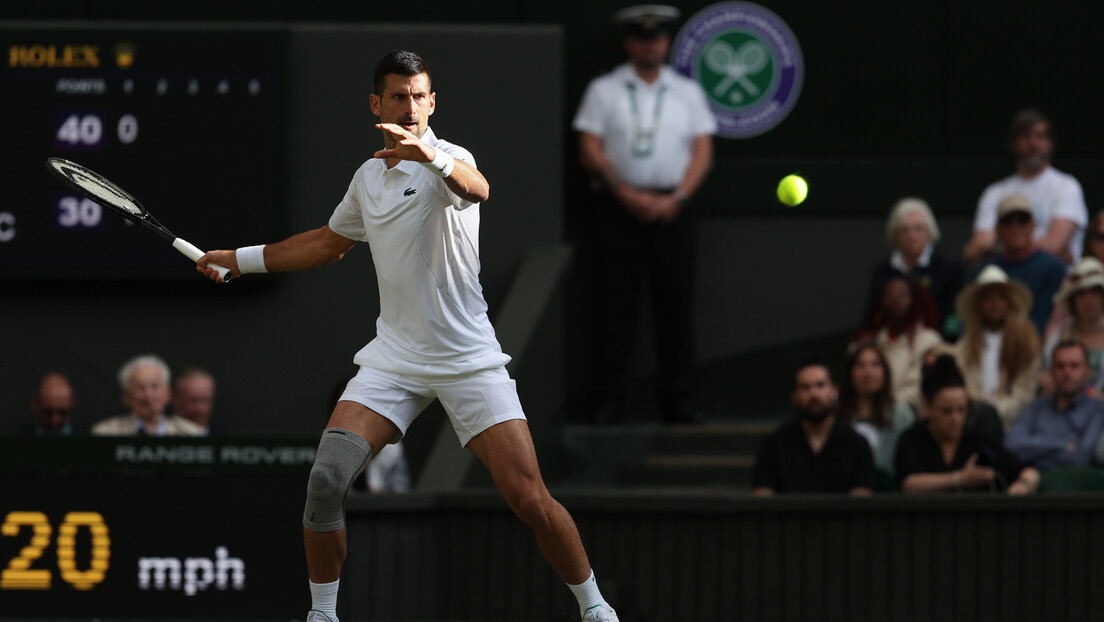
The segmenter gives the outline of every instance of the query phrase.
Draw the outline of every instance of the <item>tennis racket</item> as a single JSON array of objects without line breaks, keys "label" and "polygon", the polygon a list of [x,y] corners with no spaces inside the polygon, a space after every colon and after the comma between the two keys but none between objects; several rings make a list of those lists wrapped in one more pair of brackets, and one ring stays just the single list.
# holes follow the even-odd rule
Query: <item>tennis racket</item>
[{"label": "tennis racket", "polygon": [[[177,237],[153,217],[134,197],[112,182],[91,170],[73,162],[57,157],[50,157],[47,161],[47,169],[73,190],[120,215],[130,221],[149,229],[170,243],[173,247],[193,261],[197,261],[206,253],[184,239]],[[230,277],[230,269],[213,264],[208,265],[220,274],[223,282],[227,282]]]}]

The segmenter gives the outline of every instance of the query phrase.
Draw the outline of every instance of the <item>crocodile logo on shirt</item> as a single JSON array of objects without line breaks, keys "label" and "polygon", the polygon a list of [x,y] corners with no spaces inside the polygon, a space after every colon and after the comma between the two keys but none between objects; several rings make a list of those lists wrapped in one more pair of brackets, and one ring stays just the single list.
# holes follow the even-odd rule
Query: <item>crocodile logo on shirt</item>
[{"label": "crocodile logo on shirt", "polygon": [[412,188],[408,188],[403,192],[404,196],[410,196],[416,193],[416,189]]}]

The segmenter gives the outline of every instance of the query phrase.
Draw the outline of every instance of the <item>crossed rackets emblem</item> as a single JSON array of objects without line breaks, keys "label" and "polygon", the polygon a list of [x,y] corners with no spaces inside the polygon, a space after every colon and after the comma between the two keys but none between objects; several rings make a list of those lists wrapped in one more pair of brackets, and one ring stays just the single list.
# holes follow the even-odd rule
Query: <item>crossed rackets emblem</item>
[{"label": "crossed rackets emblem", "polygon": [[770,59],[769,52],[763,44],[757,41],[746,41],[737,48],[733,48],[730,44],[720,39],[716,39],[707,45],[703,52],[703,59],[709,70],[721,76],[721,80],[713,88],[713,96],[719,99],[726,99],[736,105],[743,103],[746,97],[757,98],[762,92],[749,77],[754,77],[766,68]]}]

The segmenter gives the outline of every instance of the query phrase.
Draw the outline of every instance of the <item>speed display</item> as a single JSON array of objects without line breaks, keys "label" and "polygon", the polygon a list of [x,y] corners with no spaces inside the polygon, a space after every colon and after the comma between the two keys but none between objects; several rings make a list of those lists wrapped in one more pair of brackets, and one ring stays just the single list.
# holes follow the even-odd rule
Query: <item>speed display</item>
[{"label": "speed display", "polygon": [[79,27],[0,23],[0,119],[3,147],[0,151],[0,279],[179,277],[196,278],[185,258],[128,222],[62,186],[44,170],[47,157],[57,156],[80,163],[108,178],[132,194],[178,234],[204,249],[233,247],[281,238],[286,231],[285,108],[287,32],[278,28],[137,26]]}]

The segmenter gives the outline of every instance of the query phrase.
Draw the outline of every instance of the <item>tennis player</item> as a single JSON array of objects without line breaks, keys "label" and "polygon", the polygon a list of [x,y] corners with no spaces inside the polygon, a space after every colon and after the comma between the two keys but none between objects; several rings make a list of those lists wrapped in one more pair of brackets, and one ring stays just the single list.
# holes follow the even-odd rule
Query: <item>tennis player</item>
[{"label": "tennis player", "polygon": [[502,352],[489,319],[479,280],[478,232],[480,203],[489,197],[489,185],[466,149],[437,138],[427,124],[436,107],[429,69],[419,55],[399,49],[384,56],[376,66],[370,108],[379,119],[385,147],[360,167],[326,226],[272,244],[208,252],[197,263],[197,268],[216,282],[221,279],[209,263],[230,267],[233,277],[252,272],[305,270],[336,262],[359,241],[369,242],[378,277],[381,310],[375,338],[353,357],[360,370],[348,384],[323,432],[309,480],[304,517],[304,534],[312,603],[307,622],[335,622],[340,570],[347,552],[344,501],[352,480],[385,445],[399,440],[419,413],[436,398],[441,401],[461,442],[484,463],[512,510],[532,528],[542,553],[578,599],[583,622],[617,622],[617,615],[601,595],[572,517],[546,490],[515,384],[503,366],[511,359]]}]

